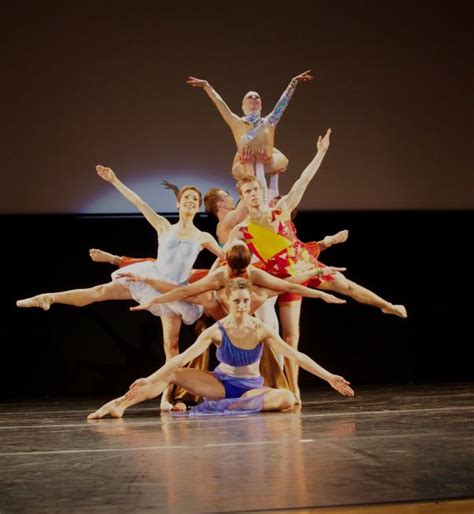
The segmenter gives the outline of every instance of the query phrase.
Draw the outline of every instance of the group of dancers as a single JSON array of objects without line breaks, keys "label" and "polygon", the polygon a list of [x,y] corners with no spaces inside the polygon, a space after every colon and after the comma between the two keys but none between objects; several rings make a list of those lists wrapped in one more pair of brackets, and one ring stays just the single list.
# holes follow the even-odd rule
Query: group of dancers
[{"label": "group of dancers", "polygon": [[[335,292],[402,318],[407,316],[405,306],[393,304],[345,277],[343,268],[326,266],[318,260],[320,252],[347,239],[348,233],[345,229],[318,242],[304,243],[298,239],[292,216],[308,186],[318,170],[330,146],[331,129],[317,139],[317,153],[285,196],[279,196],[278,177],[288,167],[288,159],[274,145],[275,129],[298,84],[312,80],[309,70],[293,78],[270,114],[262,118],[262,103],[259,93],[250,90],[242,100],[243,116],[235,115],[207,81],[192,77],[187,80],[191,86],[204,89],[232,131],[238,149],[231,166],[240,200],[237,207],[228,192],[218,188],[210,189],[204,197],[205,211],[217,217],[216,238],[193,225],[203,200],[201,192],[193,185],[176,188],[164,180],[165,187],[175,189],[179,221],[173,225],[123,183],[110,168],[98,165],[96,169],[98,176],[113,186],[142,213],[156,231],[159,244],[156,258],[126,258],[95,249],[89,250],[92,260],[118,265],[109,282],[89,288],[42,294],[17,301],[17,307],[37,307],[48,310],[55,302],[79,307],[106,300],[134,300],[139,304],[129,310],[145,310],[161,318],[166,363],[150,376],[136,380],[124,395],[107,403],[89,415],[90,420],[106,416],[121,417],[128,406],[162,395],[160,409],[184,411],[188,408],[180,399],[189,394],[200,400],[186,414],[195,415],[219,413],[229,414],[287,409],[301,402],[297,369],[301,367],[325,381],[342,395],[351,397],[355,394],[347,380],[328,371],[298,350],[299,324],[302,297],[319,298],[329,303],[342,304],[346,302],[330,293]],[[179,353],[179,335],[181,324],[193,324],[199,321],[203,330],[192,345],[183,353]],[[194,270],[193,266],[199,253],[205,248],[217,257],[210,270]],[[212,343],[216,346],[217,367],[212,373],[208,369],[207,351]],[[279,322],[274,308],[279,299]],[[212,324],[206,329],[203,319]]]}]

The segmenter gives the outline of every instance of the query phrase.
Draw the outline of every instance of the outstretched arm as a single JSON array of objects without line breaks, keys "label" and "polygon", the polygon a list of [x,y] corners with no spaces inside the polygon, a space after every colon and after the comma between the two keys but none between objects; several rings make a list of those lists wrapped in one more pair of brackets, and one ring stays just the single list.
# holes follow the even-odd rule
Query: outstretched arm
[{"label": "outstretched arm", "polygon": [[275,125],[279,122],[283,113],[288,105],[293,95],[297,85],[301,82],[305,82],[313,79],[313,76],[309,75],[311,70],[308,70],[293,78],[292,79],[273,109],[271,113],[266,117],[270,124]]},{"label": "outstretched arm", "polygon": [[295,183],[288,194],[281,198],[275,207],[290,212],[298,206],[305,191],[318,170],[330,145],[330,139],[331,129],[328,129],[324,137],[319,136],[317,143],[317,153],[313,159],[308,165],[302,173],[299,179]]},{"label": "outstretched arm", "polygon": [[[321,299],[328,303],[344,304],[346,301],[324,292],[317,289],[309,288],[300,284],[291,282],[285,279],[281,279],[257,268],[251,267],[251,279],[253,284],[273,290],[280,294],[285,292],[290,293],[297,294],[304,297]],[[320,274],[322,275],[330,273],[344,269],[345,268],[321,268],[313,271],[311,279]]]},{"label": "outstretched arm", "polygon": [[105,167],[101,165],[97,165],[96,168],[97,174],[104,180],[110,183],[129,201],[136,206],[138,210],[140,210],[149,223],[156,229],[159,234],[163,231],[168,229],[171,225],[167,219],[159,215],[144,201],[134,192],[119,180],[111,168]]},{"label": "outstretched arm", "polygon": [[173,290],[159,296],[152,298],[148,301],[134,307],[130,307],[130,311],[148,310],[155,304],[186,300],[188,298],[211,290],[220,289],[224,284],[223,274],[219,271],[215,271],[212,275],[209,275],[189,285],[177,287]]},{"label": "outstretched arm", "polygon": [[354,397],[354,392],[350,386],[350,382],[340,376],[331,373],[305,354],[296,350],[281,339],[279,335],[261,323],[264,333],[263,337],[276,353],[280,353],[289,359],[293,360],[301,367],[307,371],[327,382],[337,391],[343,396]]},{"label": "outstretched arm", "polygon": [[204,89],[219,111],[221,115],[227,124],[232,128],[240,119],[237,115],[233,113],[222,98],[212,87],[207,80],[198,79],[198,78],[190,76],[186,82],[193,87],[198,87]]}]

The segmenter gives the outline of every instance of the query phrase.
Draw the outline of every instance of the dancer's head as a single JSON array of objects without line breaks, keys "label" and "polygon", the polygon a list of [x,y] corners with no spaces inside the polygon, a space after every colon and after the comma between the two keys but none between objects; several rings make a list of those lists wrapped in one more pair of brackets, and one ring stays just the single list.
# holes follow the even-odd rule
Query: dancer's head
[{"label": "dancer's head", "polygon": [[247,207],[259,207],[262,202],[262,195],[261,184],[259,180],[254,176],[250,175],[246,175],[237,182],[236,187],[241,199]]},{"label": "dancer's head", "polygon": [[223,190],[219,188],[211,188],[206,194],[204,198],[205,211],[210,214],[217,216],[219,211],[223,210],[227,211],[231,211],[235,209],[235,204],[232,198],[228,192]]},{"label": "dancer's head", "polygon": [[202,195],[198,188],[192,185],[186,185],[181,188],[176,195],[177,199],[177,207],[179,211],[184,213],[195,214],[199,209],[202,203]]},{"label": "dancer's head", "polygon": [[251,253],[244,241],[236,240],[226,244],[225,248],[225,254],[226,262],[229,268],[230,272],[233,276],[238,276],[243,274],[246,270],[250,264],[251,260]]},{"label": "dancer's head", "polygon": [[262,104],[260,96],[257,92],[253,91],[248,91],[244,96],[242,102],[242,110],[246,116],[253,114],[259,113],[262,108]]},{"label": "dancer's head", "polygon": [[226,281],[225,289],[229,304],[229,310],[232,315],[237,315],[245,313],[249,313],[251,304],[251,284],[247,279],[241,278],[237,278]]}]

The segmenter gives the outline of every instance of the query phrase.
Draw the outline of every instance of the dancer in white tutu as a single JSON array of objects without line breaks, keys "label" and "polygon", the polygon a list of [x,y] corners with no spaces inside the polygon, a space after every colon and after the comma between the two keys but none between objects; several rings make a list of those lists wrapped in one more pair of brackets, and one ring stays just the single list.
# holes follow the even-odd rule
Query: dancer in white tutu
[{"label": "dancer in white tutu", "polygon": [[[97,165],[96,170],[100,177],[111,184],[126,198],[138,208],[157,232],[159,243],[157,262],[141,262],[122,268],[120,272],[128,272],[164,280],[181,285],[187,284],[194,263],[200,251],[205,248],[219,257],[223,257],[222,251],[214,237],[208,233],[200,231],[193,223],[194,216],[198,212],[202,199],[200,191],[192,185],[181,188],[177,200],[177,207],[179,211],[179,221],[173,225],[165,218],[159,215],[136,194],[121,182],[110,168]],[[111,282],[89,288],[42,294],[17,301],[17,307],[37,307],[47,310],[55,303],[71,305],[81,307],[96,302],[111,300],[128,300],[133,299],[139,303],[147,301],[161,293],[146,283],[132,282],[117,276],[118,272],[113,272]],[[165,353],[167,359],[179,353],[178,342],[181,323],[192,324],[202,315],[203,310],[201,306],[182,301],[153,306],[150,310],[154,315],[162,317],[163,337]],[[164,411],[172,408],[168,394],[164,393],[161,406]]]}]

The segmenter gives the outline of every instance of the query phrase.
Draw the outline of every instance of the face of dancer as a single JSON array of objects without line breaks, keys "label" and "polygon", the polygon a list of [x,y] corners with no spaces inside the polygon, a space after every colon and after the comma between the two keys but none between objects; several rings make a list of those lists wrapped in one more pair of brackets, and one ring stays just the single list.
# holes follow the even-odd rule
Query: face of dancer
[{"label": "face of dancer", "polygon": [[260,96],[256,91],[250,91],[244,96],[242,104],[242,108],[245,114],[255,113],[260,112],[262,108],[262,104]]},{"label": "face of dancer", "polygon": [[241,189],[241,196],[242,200],[247,207],[259,207],[262,203],[262,194],[261,187],[258,181],[253,181],[244,184]]},{"label": "face of dancer", "polygon": [[230,292],[229,299],[229,303],[230,313],[234,316],[241,316],[250,312],[251,297],[249,289],[235,289]]},{"label": "face of dancer", "polygon": [[221,192],[220,190],[220,197],[222,204],[222,208],[223,208],[230,211],[235,209],[235,204],[233,199],[227,191],[222,190]]},{"label": "face of dancer", "polygon": [[191,189],[187,189],[182,195],[177,205],[180,212],[184,214],[193,215],[197,213],[199,209],[199,205],[200,201],[199,196],[196,191]]}]

